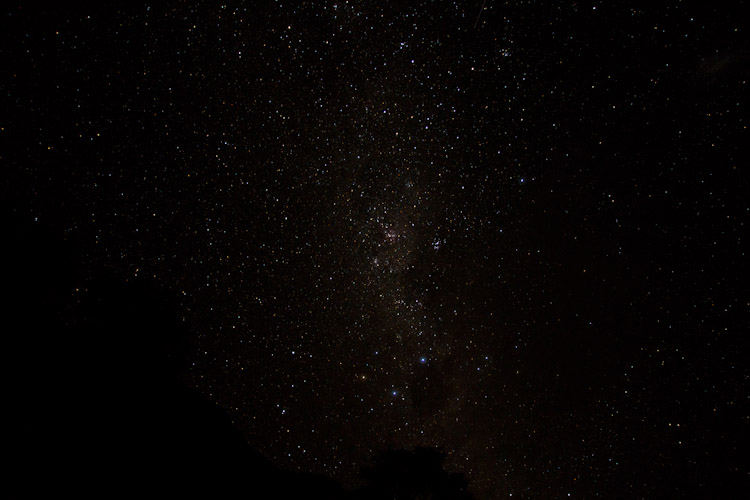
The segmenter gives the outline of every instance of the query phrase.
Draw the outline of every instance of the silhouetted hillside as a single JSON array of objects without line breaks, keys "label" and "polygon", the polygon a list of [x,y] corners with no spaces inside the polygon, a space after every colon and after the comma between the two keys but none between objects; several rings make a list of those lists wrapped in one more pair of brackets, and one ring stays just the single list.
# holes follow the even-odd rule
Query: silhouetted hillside
[{"label": "silhouetted hillside", "polygon": [[81,269],[74,246],[51,228],[28,222],[6,210],[4,223],[9,237],[2,251],[8,267],[6,290],[11,291],[4,310],[6,353],[4,361],[9,424],[6,434],[12,459],[10,489],[12,498],[27,498],[66,494],[90,498],[108,498],[129,496],[273,498],[291,499],[472,498],[465,494],[466,480],[441,470],[443,456],[429,450],[385,452],[376,459],[372,468],[362,470],[367,486],[355,493],[345,492],[337,482],[326,477],[281,470],[248,444],[225,412],[186,384],[186,354],[190,334],[182,323],[170,295],[144,280],[124,280],[104,270]]}]

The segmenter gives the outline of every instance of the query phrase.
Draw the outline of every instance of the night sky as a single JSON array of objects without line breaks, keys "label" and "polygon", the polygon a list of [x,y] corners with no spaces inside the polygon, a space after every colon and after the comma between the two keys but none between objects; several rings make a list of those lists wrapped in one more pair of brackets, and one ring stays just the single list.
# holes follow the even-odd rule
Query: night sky
[{"label": "night sky", "polygon": [[[86,301],[95,281],[106,275],[164,290],[188,336],[184,356],[187,384],[225,412],[250,445],[281,469],[326,475],[350,489],[359,486],[358,470],[386,449],[443,449],[446,470],[463,474],[476,498],[705,498],[748,478],[748,314],[750,306],[746,251],[750,206],[747,145],[750,45],[740,9],[709,2],[697,9],[677,0],[637,8],[629,2],[391,2],[346,0],[338,2],[129,2],[127,8],[69,6],[49,11],[29,5],[5,8],[0,26],[0,187],[3,215],[28,232],[42,228],[68,250],[65,258],[53,247],[37,247],[29,271],[41,283],[61,274],[60,310],[69,310]],[[50,360],[65,351],[66,339],[21,342],[30,358]],[[21,372],[4,376],[20,398],[36,386]],[[55,411],[43,411],[40,428],[55,420]],[[5,248],[23,245],[12,233]],[[99,357],[96,344],[85,344],[90,356]],[[21,337],[29,332],[17,329],[3,336]]]}]

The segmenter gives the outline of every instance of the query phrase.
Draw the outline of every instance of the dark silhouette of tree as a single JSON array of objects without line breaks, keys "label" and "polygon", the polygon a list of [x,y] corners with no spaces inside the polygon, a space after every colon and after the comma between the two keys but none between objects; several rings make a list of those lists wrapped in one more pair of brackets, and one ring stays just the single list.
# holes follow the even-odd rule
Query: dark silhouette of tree
[{"label": "dark silhouette of tree", "polygon": [[417,448],[413,451],[401,450],[388,450],[375,457],[370,465],[361,469],[361,477],[366,481],[366,485],[356,492],[354,497],[359,500],[474,500],[473,495],[468,492],[468,482],[462,474],[447,472],[442,466],[447,455],[438,450],[427,448]]},{"label": "dark silhouette of tree", "polygon": [[1,206],[0,217],[8,237],[0,252],[6,265],[5,286],[10,295],[1,306],[5,347],[2,367],[5,384],[6,454],[12,459],[6,487],[9,498],[40,498],[70,494],[78,498],[119,498],[130,497],[363,500],[368,499],[471,500],[464,477],[442,470],[444,455],[433,450],[386,451],[361,472],[367,486],[355,492],[345,492],[338,483],[328,477],[281,470],[251,447],[225,411],[186,384],[186,351],[191,334],[181,322],[170,294],[148,281],[121,278],[105,269],[84,269],[77,257],[77,246],[51,227],[31,223]]},{"label": "dark silhouette of tree", "polygon": [[338,499],[344,494],[340,486],[328,478],[282,471],[250,446],[225,411],[186,384],[186,354],[190,333],[182,324],[170,294],[149,281],[124,279],[105,269],[83,269],[78,260],[75,242],[66,241],[54,228],[32,223],[2,206],[0,215],[7,238],[0,251],[7,268],[5,286],[11,293],[2,306],[5,346],[3,376],[7,386],[4,403],[8,424],[5,431],[6,453],[11,462],[6,488],[9,498],[40,498],[70,494],[78,498],[161,497],[170,498],[311,498]]}]

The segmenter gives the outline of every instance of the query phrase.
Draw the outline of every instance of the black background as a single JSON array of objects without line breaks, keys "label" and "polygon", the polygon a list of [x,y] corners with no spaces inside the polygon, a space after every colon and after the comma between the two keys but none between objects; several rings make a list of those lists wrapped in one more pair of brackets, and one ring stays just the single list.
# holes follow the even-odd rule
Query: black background
[{"label": "black background", "polygon": [[191,489],[196,477],[211,477],[209,492],[307,489],[324,495],[379,495],[373,484],[423,475],[446,492],[468,488],[477,497],[717,498],[747,478],[748,380],[745,343],[749,304],[744,227],[748,221],[747,126],[748,36],[738,8],[670,2],[639,8],[620,2],[310,2],[130,4],[125,8],[68,5],[51,10],[25,4],[4,9],[0,31],[0,153],[5,279],[4,371],[17,496],[35,496],[46,489],[115,487],[130,478],[162,477],[164,488]]}]

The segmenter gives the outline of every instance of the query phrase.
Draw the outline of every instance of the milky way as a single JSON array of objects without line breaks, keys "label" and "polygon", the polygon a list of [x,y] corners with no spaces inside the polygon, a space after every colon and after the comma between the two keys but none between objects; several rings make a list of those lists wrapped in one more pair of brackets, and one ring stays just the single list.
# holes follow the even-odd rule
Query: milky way
[{"label": "milky way", "polygon": [[726,479],[710,465],[727,462],[726,474],[739,474],[735,425],[746,425],[747,371],[736,336],[747,319],[747,288],[739,275],[746,259],[741,238],[748,218],[746,160],[747,36],[739,15],[672,2],[642,10],[607,3],[421,2],[409,5],[353,0],[339,2],[179,3],[45,13],[19,8],[5,12],[3,24],[2,129],[5,197],[31,220],[52,223],[79,244],[84,268],[149,279],[171,292],[192,335],[188,356],[191,384],[227,412],[251,445],[282,467],[328,475],[349,487],[356,485],[358,468],[386,448],[438,447],[448,454],[446,468],[465,474],[476,497],[652,497],[711,490]]}]

